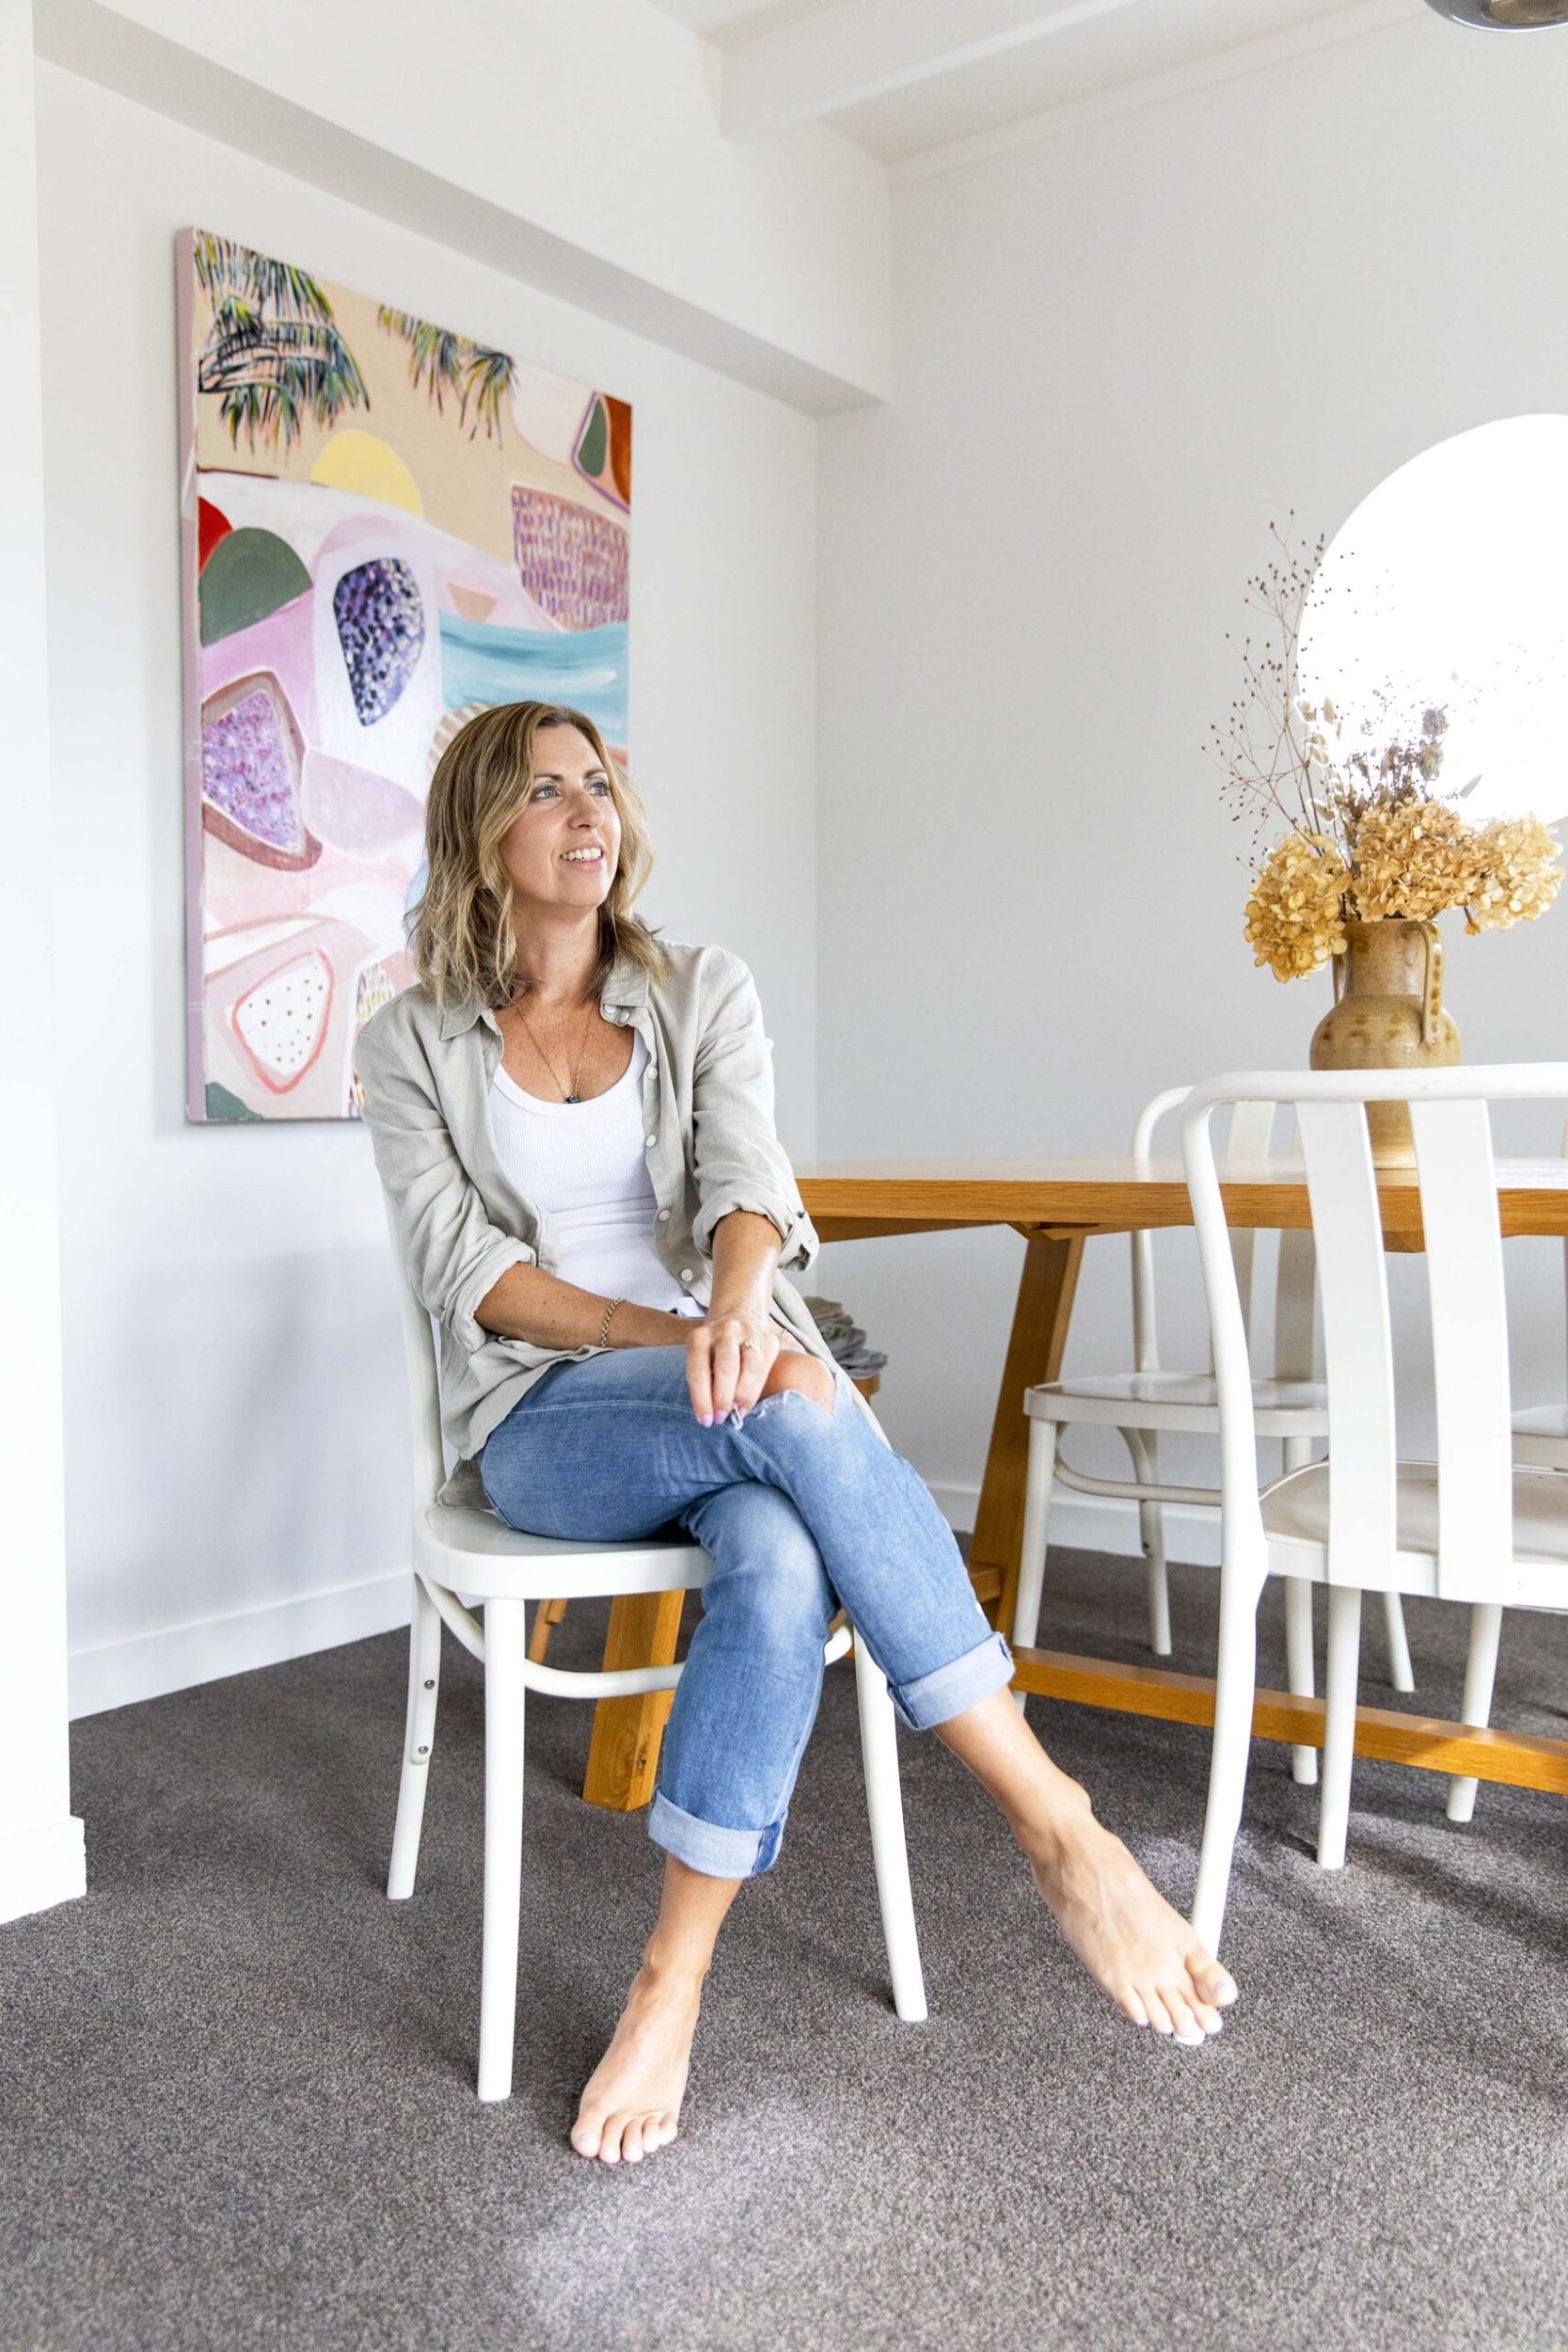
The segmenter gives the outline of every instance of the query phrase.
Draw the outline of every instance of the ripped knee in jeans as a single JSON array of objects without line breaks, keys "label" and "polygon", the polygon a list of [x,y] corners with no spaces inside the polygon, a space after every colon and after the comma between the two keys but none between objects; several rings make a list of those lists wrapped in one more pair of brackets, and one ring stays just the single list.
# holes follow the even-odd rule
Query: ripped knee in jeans
[{"label": "ripped knee in jeans", "polygon": [[770,1368],[757,1401],[759,1405],[769,1397],[784,1393],[800,1393],[832,1416],[836,1408],[837,1384],[833,1374],[817,1359],[803,1352],[780,1353]]}]

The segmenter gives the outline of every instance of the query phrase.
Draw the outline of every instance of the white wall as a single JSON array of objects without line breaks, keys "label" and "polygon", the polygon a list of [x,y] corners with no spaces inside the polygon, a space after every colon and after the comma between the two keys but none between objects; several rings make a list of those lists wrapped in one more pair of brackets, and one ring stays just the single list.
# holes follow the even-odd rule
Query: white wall
[{"label": "white wall", "polygon": [[[820,1148],[823,1154],[1123,1150],[1136,1105],[1160,1087],[1243,1064],[1303,1065],[1327,979],[1284,987],[1253,967],[1240,930],[1245,879],[1201,743],[1237,689],[1231,648],[1245,578],[1268,556],[1267,523],[1293,505],[1307,531],[1333,530],[1386,472],[1441,437],[1507,413],[1568,408],[1568,326],[1559,230],[1568,207],[1568,40],[1472,38],[1430,17],[1159,103],[902,190],[895,199],[894,396],[888,407],[825,421],[821,478]],[[964,1525],[980,1473],[1022,1241],[1000,1233],[854,1245],[834,1254],[830,1279],[896,1358],[878,1409]],[[1471,1061],[1563,1053],[1568,905],[1532,928],[1472,941],[1449,923],[1449,996]],[[1515,1244],[1524,1379],[1541,1398],[1561,1386],[1560,1254]],[[1125,1244],[1090,1249],[1069,1362],[1125,1360]],[[1105,1537],[1106,1518],[1066,1511],[1061,1531]]]},{"label": "white wall", "polygon": [[6,1146],[0,1152],[0,1222],[11,1243],[0,1336],[0,1441],[6,1498],[6,1640],[0,1646],[0,1922],[80,1894],[86,1884],[82,1823],[71,1815],[66,1729],[66,1587],[61,1417],[61,1308],[53,1036],[48,1020],[54,945],[45,877],[54,866],[43,625],[44,523],[40,456],[39,282],[30,16],[24,0],[0,0],[0,336],[8,360],[0,378],[0,693],[7,715],[7,841],[11,983],[0,1000],[0,1048],[6,1073]]},{"label": "white wall", "polygon": [[726,140],[718,125],[718,54],[649,0],[575,0],[506,6],[491,0],[269,0],[263,8],[212,7],[211,0],[34,0],[40,54],[262,159],[497,265],[526,281],[812,410],[856,403],[885,389],[888,203],[882,167],[837,133],[816,123],[751,143]]},{"label": "white wall", "polygon": [[47,65],[39,72],[56,964],[53,993],[60,1088],[67,1486],[73,1708],[83,1712],[385,1627],[404,1610],[406,1447],[401,1361],[368,1132],[348,1123],[187,1129],[182,1117],[182,916],[173,232],[198,221],[631,399],[637,426],[631,682],[632,743],[660,861],[641,906],[674,937],[722,940],[752,962],[777,1046],[781,1131],[800,1157],[815,1148],[813,744],[815,425],[798,412]]}]

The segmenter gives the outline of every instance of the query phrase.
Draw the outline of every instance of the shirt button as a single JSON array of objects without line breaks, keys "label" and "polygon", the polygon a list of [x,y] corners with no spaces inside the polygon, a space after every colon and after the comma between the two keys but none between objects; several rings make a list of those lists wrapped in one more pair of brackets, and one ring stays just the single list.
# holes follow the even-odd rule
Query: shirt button
[{"label": "shirt button", "polygon": [[668,1221],[671,1212],[666,1208],[657,1210],[657,1221]]},{"label": "shirt button", "polygon": [[647,1147],[652,1147],[656,1145],[657,1139],[656,1134],[649,1134],[645,1138],[645,1143]]},{"label": "shirt button", "polygon": [[694,1279],[694,1269],[685,1266],[681,1271],[681,1280],[689,1282]]}]

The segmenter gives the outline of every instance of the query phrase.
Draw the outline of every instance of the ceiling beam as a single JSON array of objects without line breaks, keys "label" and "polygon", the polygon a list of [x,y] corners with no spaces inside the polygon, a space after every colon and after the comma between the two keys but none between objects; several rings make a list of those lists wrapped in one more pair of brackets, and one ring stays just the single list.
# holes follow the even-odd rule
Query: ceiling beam
[{"label": "ceiling beam", "polygon": [[803,21],[727,43],[722,52],[721,128],[728,137],[748,140],[831,116],[844,109],[1044,39],[1140,2],[1137,0],[842,0]]}]

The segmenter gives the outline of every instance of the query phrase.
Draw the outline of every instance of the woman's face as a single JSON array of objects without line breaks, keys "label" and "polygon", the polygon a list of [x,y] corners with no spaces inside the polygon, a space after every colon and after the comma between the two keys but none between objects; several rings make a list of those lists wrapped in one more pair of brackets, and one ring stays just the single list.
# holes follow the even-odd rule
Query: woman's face
[{"label": "woman's face", "polygon": [[539,729],[533,739],[534,785],[529,801],[501,839],[500,854],[513,886],[515,914],[558,914],[564,910],[595,910],[608,895],[619,863],[620,822],[608,776],[588,739],[574,726],[558,725]]}]

